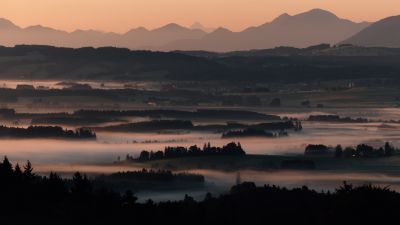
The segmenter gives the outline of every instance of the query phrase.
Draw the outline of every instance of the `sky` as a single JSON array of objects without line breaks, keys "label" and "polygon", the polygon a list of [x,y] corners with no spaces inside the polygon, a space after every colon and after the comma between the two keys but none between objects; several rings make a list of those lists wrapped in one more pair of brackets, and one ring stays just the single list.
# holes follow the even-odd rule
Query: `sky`
[{"label": "sky", "polygon": [[291,15],[317,8],[328,10],[343,18],[349,19],[357,22],[366,21],[373,22],[388,16],[400,15],[400,0],[0,0],[0,18],[6,18],[23,27],[39,24],[63,30],[70,31],[77,29],[92,29],[122,33],[136,27],[143,26],[150,29],[156,28],[172,22],[187,26],[189,26],[195,22],[199,22],[208,27],[225,27],[234,31],[239,31],[247,27],[265,23],[285,12]]}]

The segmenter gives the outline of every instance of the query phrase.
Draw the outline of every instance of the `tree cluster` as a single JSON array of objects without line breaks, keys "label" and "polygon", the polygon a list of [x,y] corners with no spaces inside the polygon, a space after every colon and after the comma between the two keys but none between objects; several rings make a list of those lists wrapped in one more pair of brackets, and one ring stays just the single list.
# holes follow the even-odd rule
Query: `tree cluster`
[{"label": "tree cluster", "polygon": [[306,147],[305,151],[305,155],[314,156],[333,155],[337,158],[348,158],[355,157],[360,158],[383,157],[387,157],[395,155],[399,151],[393,147],[390,143],[386,142],[383,147],[375,148],[366,144],[360,144],[355,147],[349,146],[343,149],[342,145],[337,145],[335,148],[320,144],[316,145],[311,144]]},{"label": "tree cluster", "polygon": [[74,131],[72,130],[64,129],[58,126],[29,126],[28,128],[8,127],[4,126],[0,126],[0,137],[15,138],[59,138],[82,139],[96,139],[96,134],[92,130],[84,128],[79,128]]},{"label": "tree cluster", "polygon": [[168,147],[170,146],[165,147],[164,151],[142,151],[139,156],[138,160],[142,161],[157,160],[172,158],[186,157],[195,156],[206,156],[227,155],[242,156],[247,154],[242,148],[240,142],[236,143],[232,142],[222,147],[217,147],[213,146],[209,143],[204,145],[202,149],[196,145],[190,146],[189,148],[183,147],[177,146],[179,147]]},{"label": "tree cluster", "polygon": [[345,157],[349,158],[350,157],[387,157],[395,155],[397,151],[390,143],[386,142],[384,146],[383,147],[375,148],[371,146],[364,144],[360,144],[355,147],[347,147],[343,149],[341,145],[336,146],[335,149],[335,157],[340,158]]}]

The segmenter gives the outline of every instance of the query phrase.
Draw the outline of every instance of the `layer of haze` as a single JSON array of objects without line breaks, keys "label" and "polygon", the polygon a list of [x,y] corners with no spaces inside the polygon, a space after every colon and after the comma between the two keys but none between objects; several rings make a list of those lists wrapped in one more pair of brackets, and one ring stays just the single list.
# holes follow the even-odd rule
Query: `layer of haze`
[{"label": "layer of haze", "polygon": [[331,11],[340,17],[359,22],[364,21],[376,21],[385,17],[400,14],[400,1],[396,0],[318,0],[214,0],[87,0],[34,0],[0,0],[0,17],[10,19],[18,25],[24,27],[35,24],[39,24],[69,31],[77,29],[93,29],[117,32],[125,32],[134,27],[143,26],[150,28],[156,28],[171,22],[178,23],[182,25],[189,26],[196,21],[203,23],[206,27],[225,27],[235,31],[239,31],[249,26],[259,25],[269,21],[283,13],[295,14],[315,8],[320,8]]}]

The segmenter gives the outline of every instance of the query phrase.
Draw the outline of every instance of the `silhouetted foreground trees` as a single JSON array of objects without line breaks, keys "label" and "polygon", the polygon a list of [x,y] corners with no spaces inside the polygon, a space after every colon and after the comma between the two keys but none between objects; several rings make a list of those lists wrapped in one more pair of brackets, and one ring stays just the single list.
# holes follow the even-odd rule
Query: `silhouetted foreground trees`
[{"label": "silhouetted foreground trees", "polygon": [[76,131],[64,129],[58,126],[30,126],[27,128],[20,128],[12,127],[0,126],[0,138],[58,138],[81,139],[96,139],[96,134],[89,129],[81,128],[74,130]]},{"label": "silhouetted foreground trees", "polygon": [[305,155],[312,156],[316,156],[333,155],[337,158],[341,158],[343,157],[347,158],[354,157],[368,157],[366,158],[375,157],[387,157],[395,155],[399,151],[392,146],[387,141],[383,147],[375,148],[371,146],[364,144],[358,144],[355,148],[350,146],[343,149],[341,145],[337,145],[335,148],[320,144],[316,145],[308,145],[305,150]]},{"label": "silhouetted foreground trees", "polygon": [[0,165],[0,218],[2,224],[36,224],[47,225],[60,224],[65,225],[78,224],[146,224],[150,225],[171,224],[261,224],[298,224],[317,225],[324,224],[328,225],[347,224],[393,224],[398,218],[398,210],[400,206],[400,194],[394,191],[369,185],[354,187],[346,183],[341,187],[332,192],[317,192],[306,187],[291,189],[269,186],[258,187],[253,183],[246,182],[232,187],[231,192],[217,197],[207,194],[204,200],[197,202],[191,197],[186,195],[182,201],[171,201],[156,203],[150,200],[145,203],[138,203],[137,198],[130,190],[122,194],[110,190],[99,188],[83,174],[76,173],[71,180],[65,180],[52,172],[49,177],[41,177],[34,174],[32,166],[29,162],[22,168],[18,165],[13,166],[6,157]]},{"label": "silhouetted foreground trees", "polygon": [[[242,156],[247,154],[242,148],[240,142],[236,143],[232,142],[222,147],[214,147],[209,143],[204,145],[202,149],[195,145],[188,148],[184,147],[165,147],[164,151],[142,151],[138,159],[137,160],[141,161],[158,160],[172,158],[186,157],[195,156],[205,156],[228,155],[233,155]],[[130,157],[127,157],[127,160],[136,160]]]}]

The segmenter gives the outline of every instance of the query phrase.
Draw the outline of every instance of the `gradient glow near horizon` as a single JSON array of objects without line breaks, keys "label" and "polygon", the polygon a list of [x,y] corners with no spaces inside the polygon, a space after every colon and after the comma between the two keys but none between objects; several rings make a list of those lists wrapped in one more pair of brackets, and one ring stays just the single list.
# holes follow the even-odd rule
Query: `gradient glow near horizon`
[{"label": "gradient glow near horizon", "polygon": [[72,31],[76,29],[92,29],[116,32],[125,32],[132,28],[142,26],[152,29],[174,22],[188,27],[195,22],[199,22],[208,27],[225,27],[234,31],[239,31],[249,26],[259,25],[269,21],[283,13],[296,14],[315,8],[319,8],[334,12],[337,16],[358,22],[367,21],[373,22],[386,17],[400,14],[400,0],[0,0],[0,18],[7,18],[22,27],[38,24],[68,31]]}]

